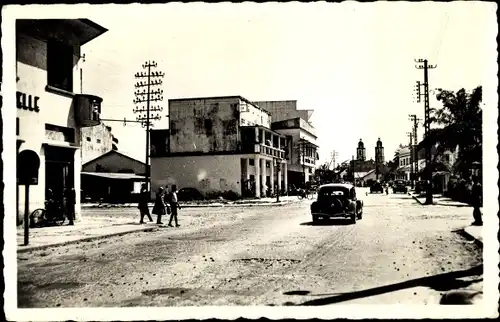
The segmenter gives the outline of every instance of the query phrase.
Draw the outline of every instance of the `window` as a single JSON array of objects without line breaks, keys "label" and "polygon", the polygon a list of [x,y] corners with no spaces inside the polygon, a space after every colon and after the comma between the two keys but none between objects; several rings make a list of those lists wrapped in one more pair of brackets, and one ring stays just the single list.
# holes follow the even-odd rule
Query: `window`
[{"label": "window", "polygon": [[101,143],[101,140],[99,139],[96,140],[97,143]]},{"label": "window", "polygon": [[255,162],[254,164],[254,159],[252,158],[249,159],[249,164],[250,166],[254,166]]},{"label": "window", "polygon": [[91,138],[90,137],[86,137],[86,140],[89,142],[91,142]]},{"label": "window", "polygon": [[47,65],[48,85],[71,92],[73,91],[73,49],[69,46],[54,40],[50,40],[47,44]]}]

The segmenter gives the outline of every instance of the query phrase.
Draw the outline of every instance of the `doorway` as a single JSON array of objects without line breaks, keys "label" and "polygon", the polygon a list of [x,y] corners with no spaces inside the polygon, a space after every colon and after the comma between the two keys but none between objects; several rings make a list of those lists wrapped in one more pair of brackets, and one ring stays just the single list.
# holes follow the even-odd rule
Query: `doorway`
[{"label": "doorway", "polygon": [[52,191],[52,195],[55,201],[64,207],[64,194],[65,190],[74,188],[74,150],[65,148],[46,146],[45,149],[45,186],[46,196],[49,189]]}]

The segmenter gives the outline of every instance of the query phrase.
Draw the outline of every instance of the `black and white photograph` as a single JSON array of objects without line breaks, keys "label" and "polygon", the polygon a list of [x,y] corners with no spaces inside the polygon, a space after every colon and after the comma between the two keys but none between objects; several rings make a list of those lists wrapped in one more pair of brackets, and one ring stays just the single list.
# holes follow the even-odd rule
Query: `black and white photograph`
[{"label": "black and white photograph", "polygon": [[4,229],[4,311],[9,321],[87,321],[267,318],[275,319],[400,318],[499,318],[498,125],[497,3],[482,1],[420,2],[389,1],[347,2],[196,3],[32,5],[6,5],[2,7],[1,134]]}]

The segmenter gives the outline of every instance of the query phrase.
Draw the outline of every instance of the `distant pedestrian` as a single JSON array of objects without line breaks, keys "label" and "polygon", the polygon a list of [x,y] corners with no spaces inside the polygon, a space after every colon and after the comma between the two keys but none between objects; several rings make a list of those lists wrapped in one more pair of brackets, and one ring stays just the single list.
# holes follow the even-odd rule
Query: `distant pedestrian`
[{"label": "distant pedestrian", "polygon": [[175,220],[176,227],[179,227],[177,214],[178,216],[178,209],[180,209],[180,207],[178,203],[177,189],[176,185],[172,185],[172,191],[169,198],[170,205],[171,209],[171,213],[169,222],[169,226],[172,227],[172,220]]},{"label": "distant pedestrian", "polygon": [[166,214],[165,213],[164,193],[164,189],[161,187],[159,187],[157,192],[156,195],[155,202],[153,208],[152,213],[157,215],[157,224],[163,224],[161,221],[161,217]]},{"label": "distant pedestrian", "polygon": [[482,205],[482,187],[477,176],[473,176],[472,178],[473,184],[471,193],[473,210],[473,215],[474,221],[472,225],[482,226],[483,225],[482,218],[482,214],[480,208]]},{"label": "distant pedestrian", "polygon": [[140,224],[144,224],[144,216],[147,216],[150,222],[153,222],[153,219],[150,214],[148,205],[150,197],[150,195],[146,184],[142,184],[140,193],[139,198],[138,208],[140,212]]},{"label": "distant pedestrian", "polygon": [[76,194],[74,188],[67,188],[64,193],[65,201],[65,208],[66,217],[67,217],[69,221],[69,225],[74,225],[75,214]]}]

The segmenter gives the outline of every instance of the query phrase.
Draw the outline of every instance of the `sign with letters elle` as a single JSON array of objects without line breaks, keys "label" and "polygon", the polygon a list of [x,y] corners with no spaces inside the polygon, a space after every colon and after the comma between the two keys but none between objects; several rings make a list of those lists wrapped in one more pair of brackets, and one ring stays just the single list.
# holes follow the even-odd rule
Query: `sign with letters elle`
[{"label": "sign with letters elle", "polygon": [[40,110],[38,104],[39,97],[26,94],[18,91],[17,93],[16,91],[16,96],[17,108],[36,112],[38,113]]}]

